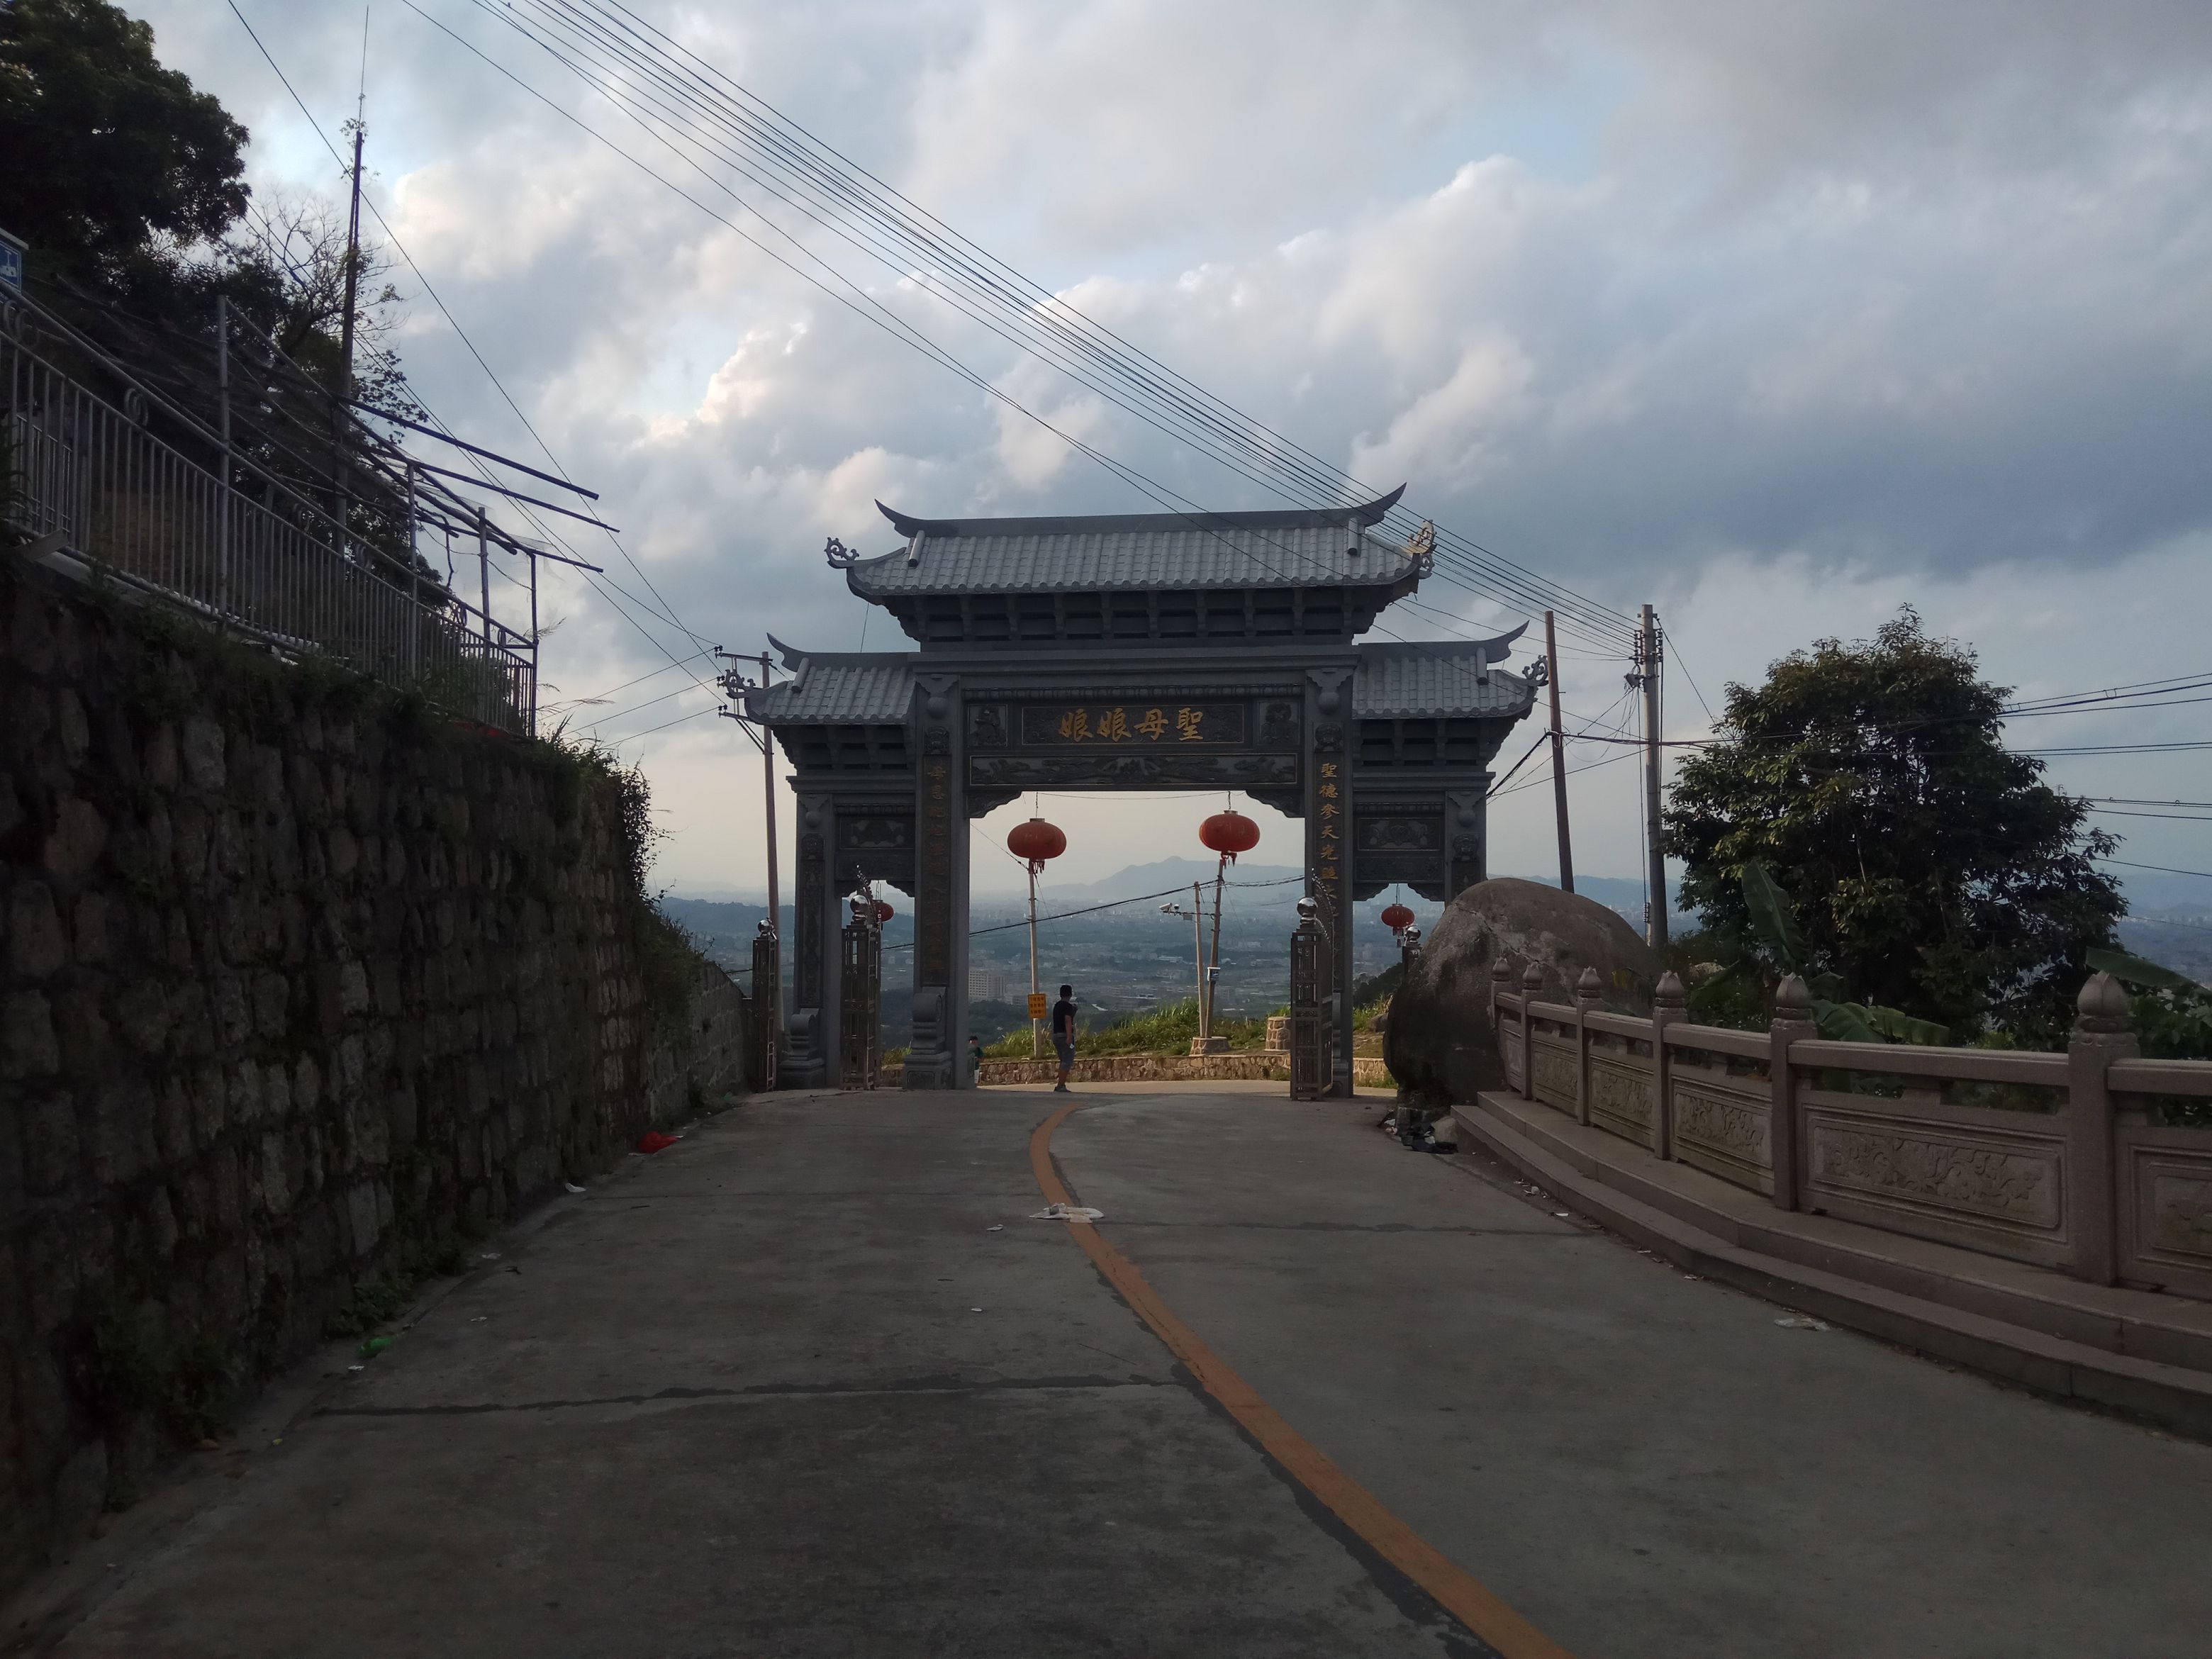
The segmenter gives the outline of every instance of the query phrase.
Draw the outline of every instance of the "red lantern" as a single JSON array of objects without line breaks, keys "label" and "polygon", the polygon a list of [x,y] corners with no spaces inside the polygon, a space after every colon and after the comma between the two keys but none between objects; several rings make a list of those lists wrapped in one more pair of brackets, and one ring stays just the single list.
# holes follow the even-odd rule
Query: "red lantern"
[{"label": "red lantern", "polygon": [[891,904],[885,901],[879,900],[875,902],[874,912],[878,925],[888,922],[896,914]]},{"label": "red lantern", "polygon": [[1231,811],[1225,811],[1206,818],[1200,828],[1200,839],[1204,846],[1233,862],[1240,853],[1250,851],[1260,840],[1258,826],[1254,820]]},{"label": "red lantern", "polygon": [[1066,847],[1066,836],[1060,829],[1038,817],[1014,827],[1007,838],[1008,850],[1028,864],[1032,874],[1041,873],[1045,862],[1063,854]]},{"label": "red lantern", "polygon": [[1401,932],[1416,920],[1415,913],[1401,903],[1395,902],[1382,911],[1381,920],[1394,933]]}]

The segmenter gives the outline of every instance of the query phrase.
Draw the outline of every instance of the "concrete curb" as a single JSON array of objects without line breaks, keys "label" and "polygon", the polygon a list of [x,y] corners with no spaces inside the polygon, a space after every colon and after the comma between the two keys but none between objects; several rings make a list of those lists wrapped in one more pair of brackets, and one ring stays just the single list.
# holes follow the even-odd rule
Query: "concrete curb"
[{"label": "concrete curb", "polygon": [[2053,1398],[2120,1412],[2198,1438],[2212,1440],[2212,1375],[2111,1352],[1730,1244],[1692,1224],[1589,1177],[1479,1103],[1451,1109],[1459,1127],[1513,1168],[1583,1213],[1689,1272],[1911,1350]]}]

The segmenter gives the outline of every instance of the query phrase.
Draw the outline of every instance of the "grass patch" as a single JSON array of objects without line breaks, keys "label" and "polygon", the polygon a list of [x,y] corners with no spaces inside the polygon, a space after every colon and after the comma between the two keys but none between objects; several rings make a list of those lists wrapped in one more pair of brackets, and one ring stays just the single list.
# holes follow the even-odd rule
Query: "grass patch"
[{"label": "grass patch", "polygon": [[[1130,1014],[1079,1031],[1076,1047],[1078,1055],[1187,1055],[1199,1032],[1198,1005],[1194,998],[1165,1005],[1149,1012]],[[1253,1051],[1265,1047],[1265,1018],[1216,1020],[1213,1034],[1226,1039],[1231,1051]],[[1030,1059],[1030,1034],[1024,1026],[984,1049],[987,1059]]]}]

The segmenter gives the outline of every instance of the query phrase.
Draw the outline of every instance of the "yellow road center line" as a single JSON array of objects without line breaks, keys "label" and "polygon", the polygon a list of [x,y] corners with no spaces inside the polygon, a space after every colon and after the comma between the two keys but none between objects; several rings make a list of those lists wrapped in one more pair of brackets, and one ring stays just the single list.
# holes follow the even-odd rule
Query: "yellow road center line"
[{"label": "yellow road center line", "polygon": [[[1367,1543],[1506,1659],[1573,1659],[1570,1652],[1540,1632],[1484,1585],[1443,1555],[1287,1423],[1260,1394],[1173,1313],[1133,1262],[1106,1242],[1095,1225],[1073,1222],[1066,1231],[1138,1314],[1200,1383],[1294,1478]],[[1047,1202],[1074,1203],[1051,1163],[1050,1143],[1054,1132],[1076,1108],[1073,1102],[1054,1112],[1033,1132],[1030,1150],[1033,1171]]]}]

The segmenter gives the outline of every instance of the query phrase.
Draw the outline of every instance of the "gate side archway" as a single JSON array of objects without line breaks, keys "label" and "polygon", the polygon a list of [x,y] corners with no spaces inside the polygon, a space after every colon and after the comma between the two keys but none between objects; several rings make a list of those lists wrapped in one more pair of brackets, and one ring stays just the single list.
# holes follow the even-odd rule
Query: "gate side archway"
[{"label": "gate side archway", "polygon": [[1239,789],[1303,822],[1307,889],[1325,939],[1336,1040],[1334,1092],[1351,1094],[1351,903],[1397,883],[1442,902],[1486,875],[1488,763],[1534,700],[1531,680],[1503,666],[1521,629],[1481,641],[1366,643],[1358,637],[1429,573],[1427,551],[1374,533],[1400,491],[1335,510],[926,520],[881,507],[904,544],[873,559],[829,546],[852,592],[888,611],[915,644],[908,652],[817,653],[774,643],[792,678],[744,694],[745,711],[784,748],[799,805],[793,998],[782,1074],[795,1087],[836,1080],[842,1020],[836,955],[842,896],[871,879],[895,885],[915,901],[914,1023],[904,1077],[909,1088],[966,1087],[969,822],[1025,792]]}]

